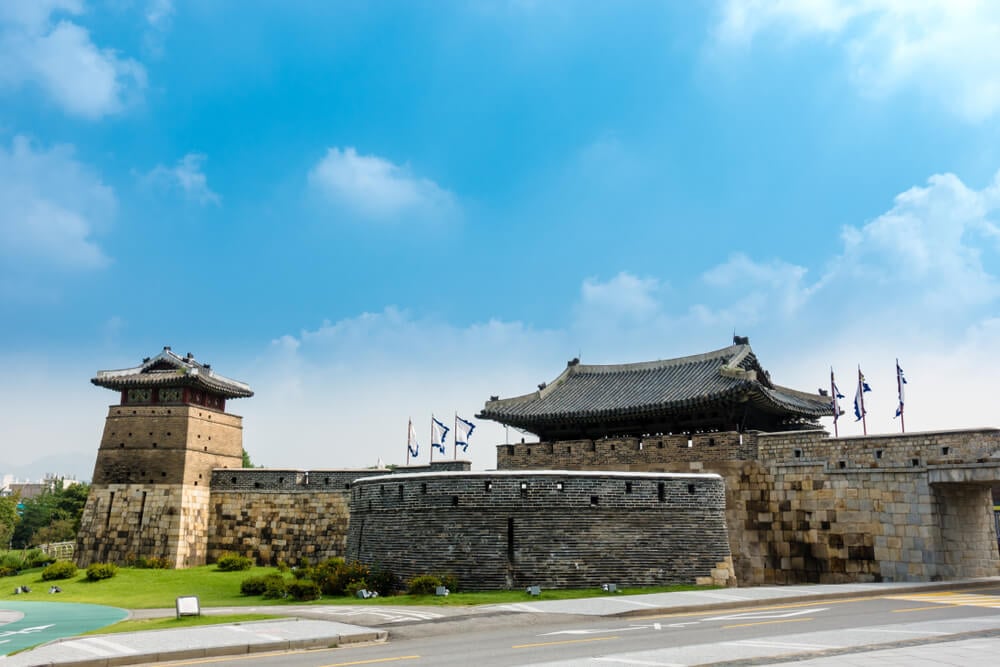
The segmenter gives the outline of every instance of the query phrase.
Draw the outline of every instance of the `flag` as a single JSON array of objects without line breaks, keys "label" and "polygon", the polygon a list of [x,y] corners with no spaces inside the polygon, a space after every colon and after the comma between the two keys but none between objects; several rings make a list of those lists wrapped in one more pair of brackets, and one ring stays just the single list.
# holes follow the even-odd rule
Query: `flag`
[{"label": "flag", "polygon": [[835,423],[838,420],[842,413],[842,411],[837,400],[845,398],[843,394],[840,393],[839,389],[835,383],[833,370],[831,367],[831,392],[832,396],[831,401],[832,411]]},{"label": "flag", "polygon": [[432,416],[432,425],[431,429],[432,433],[432,441],[431,446],[437,448],[443,455],[445,452],[445,443],[447,434],[451,429]]},{"label": "flag", "polygon": [[859,374],[858,385],[854,402],[854,410],[856,417],[856,421],[860,421],[866,414],[866,410],[863,403],[863,393],[872,391],[859,368]]},{"label": "flag", "polygon": [[468,441],[476,426],[470,421],[456,416],[456,446],[463,446],[463,452],[467,452]]},{"label": "flag", "polygon": [[416,437],[416,433],[411,420],[409,423],[408,434],[408,447],[409,455],[416,458],[419,454],[419,445]]},{"label": "flag", "polygon": [[896,368],[898,392],[899,402],[895,416],[898,418],[903,414],[904,402],[904,385],[907,384],[903,371],[900,366],[897,358],[896,363]]}]

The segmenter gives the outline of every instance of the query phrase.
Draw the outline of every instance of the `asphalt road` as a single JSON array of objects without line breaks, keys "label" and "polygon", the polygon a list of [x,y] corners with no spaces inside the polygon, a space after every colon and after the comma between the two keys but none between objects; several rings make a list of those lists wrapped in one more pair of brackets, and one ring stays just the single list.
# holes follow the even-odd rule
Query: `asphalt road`
[{"label": "asphalt road", "polygon": [[[868,598],[756,606],[737,609],[625,618],[589,617],[546,614],[484,614],[462,619],[439,619],[391,625],[389,643],[340,649],[212,659],[212,665],[239,665],[243,667],[339,667],[381,664],[494,667],[509,665],[530,665],[551,667],[628,665],[769,664],[777,661],[829,657],[833,664],[912,664],[911,659],[887,663],[873,649],[895,648],[923,652],[928,656],[947,654],[955,639],[973,639],[960,663],[964,667],[1000,664],[995,648],[1000,647],[1000,585],[972,590],[955,591],[943,590]],[[171,665],[203,664],[203,660]]]}]

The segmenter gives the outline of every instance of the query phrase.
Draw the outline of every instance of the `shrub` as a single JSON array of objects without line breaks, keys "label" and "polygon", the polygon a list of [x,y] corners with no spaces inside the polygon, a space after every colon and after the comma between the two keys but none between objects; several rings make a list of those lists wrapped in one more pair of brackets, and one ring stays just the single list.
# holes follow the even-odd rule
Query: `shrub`
[{"label": "shrub", "polygon": [[412,595],[431,595],[435,593],[437,587],[443,585],[441,578],[435,575],[427,574],[412,577],[407,583],[407,592]]},{"label": "shrub", "polygon": [[94,563],[89,565],[86,571],[86,578],[90,581],[97,581],[111,578],[115,576],[117,572],[117,567],[111,563]]},{"label": "shrub", "polygon": [[218,570],[227,572],[234,571],[243,571],[253,568],[253,561],[251,558],[230,552],[226,552],[221,555],[217,561],[216,565]]},{"label": "shrub", "polygon": [[283,577],[279,575],[274,577],[266,577],[265,588],[262,596],[266,599],[283,599],[288,597],[288,587]]},{"label": "shrub", "polygon": [[73,577],[77,574],[77,567],[73,562],[67,561],[56,561],[44,569],[41,576],[43,581],[66,579]]},{"label": "shrub", "polygon": [[452,593],[459,591],[459,581],[457,576],[450,573],[440,575],[441,583]]},{"label": "shrub", "polygon": [[287,587],[288,595],[296,600],[302,601],[315,600],[320,598],[321,593],[319,585],[315,582],[310,580],[298,580],[290,583]]},{"label": "shrub", "polygon": [[388,596],[393,595],[399,591],[402,587],[399,578],[390,570],[377,567],[371,571],[367,580],[371,589],[377,592],[381,596]]},{"label": "shrub", "polygon": [[20,554],[14,551],[10,551],[3,554],[0,558],[0,567],[2,567],[14,570],[15,572],[25,568],[26,566],[25,558]]},{"label": "shrub", "polygon": [[356,580],[348,583],[345,588],[345,595],[352,597],[356,597],[359,590],[369,590],[369,586],[365,580]]},{"label": "shrub", "polygon": [[248,577],[241,582],[240,590],[242,595],[248,596],[261,595],[267,590],[269,582],[275,580],[279,583],[283,583],[284,579],[281,574],[275,573],[265,575]]},{"label": "shrub", "polygon": [[0,565],[0,577],[14,576],[18,574],[18,570],[9,566],[4,565]]},{"label": "shrub", "polygon": [[133,558],[129,562],[130,566],[137,569],[171,569],[173,565],[167,558],[155,556],[141,556]]},{"label": "shrub", "polygon": [[276,566],[279,572],[284,573],[288,572],[291,569],[287,562],[283,560],[278,560],[278,561]]},{"label": "shrub", "polygon": [[39,549],[32,549],[27,551],[24,556],[25,568],[30,568],[43,567],[52,564],[56,559]]},{"label": "shrub", "polygon": [[360,562],[345,563],[342,559],[334,558],[317,565],[313,570],[313,579],[318,582],[324,595],[337,596],[345,595],[348,584],[354,581],[367,580],[370,574],[369,568]]}]

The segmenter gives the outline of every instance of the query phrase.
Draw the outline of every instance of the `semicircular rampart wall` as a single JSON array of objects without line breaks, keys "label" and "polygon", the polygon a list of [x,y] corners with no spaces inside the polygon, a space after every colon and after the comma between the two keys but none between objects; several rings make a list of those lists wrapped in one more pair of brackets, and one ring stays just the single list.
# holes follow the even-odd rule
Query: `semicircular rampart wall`
[{"label": "semicircular rampart wall", "polygon": [[591,587],[611,582],[620,586],[647,586],[680,583],[735,584],[726,528],[723,479],[717,475],[549,471],[494,471],[479,473],[425,473],[372,477],[353,481],[350,496],[351,517],[348,531],[347,558],[387,569],[404,579],[423,573],[456,575],[463,590],[505,589],[537,585],[547,588]]}]

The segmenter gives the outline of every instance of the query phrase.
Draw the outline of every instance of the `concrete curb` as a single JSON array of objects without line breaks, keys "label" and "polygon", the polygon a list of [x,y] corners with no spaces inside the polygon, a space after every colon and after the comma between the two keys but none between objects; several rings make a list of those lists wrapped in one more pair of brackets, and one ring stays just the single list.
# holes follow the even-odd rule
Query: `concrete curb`
[{"label": "concrete curb", "polygon": [[[302,639],[250,641],[245,644],[238,644],[141,652],[115,656],[87,658],[76,660],[33,660],[30,664],[34,667],[114,667],[147,663],[257,654],[295,650],[309,650],[324,649],[353,644],[378,643],[387,641],[389,631],[364,628],[362,632],[311,637]],[[0,656],[0,664],[16,665],[20,656],[27,656],[36,651],[79,640],[82,637],[66,637],[33,648],[21,654],[9,656],[4,660]],[[276,622],[272,620],[243,622],[238,625],[250,625]],[[178,632],[176,630],[149,630],[142,633]],[[297,618],[286,618],[285,622],[297,622]]]}]

